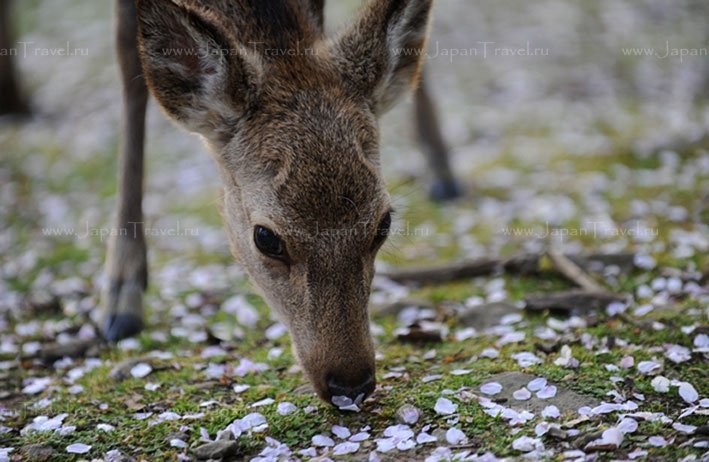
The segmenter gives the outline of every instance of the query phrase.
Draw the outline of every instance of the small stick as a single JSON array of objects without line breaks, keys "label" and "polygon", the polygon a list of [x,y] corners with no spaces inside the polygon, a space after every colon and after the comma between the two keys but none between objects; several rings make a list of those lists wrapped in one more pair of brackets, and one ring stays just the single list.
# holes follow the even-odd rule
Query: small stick
[{"label": "small stick", "polygon": [[[425,267],[397,268],[380,274],[393,281],[406,284],[438,284],[476,277],[493,275],[503,273],[521,275],[536,275],[540,271],[539,264],[542,254],[523,254],[511,258],[503,259],[493,259],[485,258],[473,260],[465,260]],[[575,266],[585,267],[592,262],[598,262],[604,265],[618,265],[622,267],[629,261],[632,267],[633,254],[594,254],[578,256],[563,256]]]},{"label": "small stick", "polygon": [[603,291],[603,292],[579,290],[573,290],[546,294],[534,294],[530,295],[525,298],[525,309],[532,312],[543,312],[548,310],[559,311],[569,313],[575,310],[601,310],[608,306],[610,303],[624,300],[624,296]]},{"label": "small stick", "polygon": [[395,282],[406,283],[435,284],[493,274],[499,270],[501,265],[501,261],[492,259],[482,259],[478,260],[457,262],[429,267],[415,267],[392,270],[383,274],[383,276]]},{"label": "small stick", "polygon": [[556,268],[562,275],[580,287],[587,291],[600,293],[607,292],[607,290],[590,277],[586,272],[562,253],[552,249],[548,249],[547,254]]}]

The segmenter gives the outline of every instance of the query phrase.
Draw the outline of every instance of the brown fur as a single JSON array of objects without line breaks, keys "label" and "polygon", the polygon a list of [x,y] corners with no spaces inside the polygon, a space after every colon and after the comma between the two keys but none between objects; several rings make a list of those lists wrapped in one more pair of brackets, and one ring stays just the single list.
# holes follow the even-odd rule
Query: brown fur
[{"label": "brown fur", "polygon": [[[369,328],[367,306],[377,247],[373,243],[379,224],[391,205],[379,168],[377,117],[415,83],[426,35],[431,0],[371,0],[351,27],[333,40],[324,39],[322,29],[322,1],[208,0],[138,0],[140,58],[149,87],[167,113],[186,128],[204,137],[218,164],[225,189],[222,211],[232,249],[268,302],[289,328],[298,358],[321,398],[330,400],[329,380],[353,389],[368,380],[373,389],[374,353]],[[290,256],[287,263],[264,256],[253,243],[254,226],[263,225],[280,235]],[[167,48],[231,50],[226,54],[177,55],[164,53]],[[404,47],[409,53],[393,52]]]}]

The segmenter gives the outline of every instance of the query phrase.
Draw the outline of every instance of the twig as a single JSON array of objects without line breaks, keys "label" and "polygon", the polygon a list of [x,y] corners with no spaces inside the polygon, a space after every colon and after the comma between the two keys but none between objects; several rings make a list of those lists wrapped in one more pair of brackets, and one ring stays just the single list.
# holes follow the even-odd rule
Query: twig
[{"label": "twig", "polygon": [[586,291],[600,293],[608,291],[606,289],[595,281],[576,264],[563,254],[553,249],[548,249],[547,254],[558,271],[568,279]]},{"label": "twig", "polygon": [[457,262],[429,267],[416,267],[394,270],[384,273],[384,276],[396,282],[407,283],[435,284],[493,274],[500,270],[500,260],[486,259],[466,261]]},{"label": "twig", "polygon": [[[395,269],[382,273],[383,276],[395,282],[413,284],[437,284],[475,277],[492,275],[502,273],[523,275],[538,274],[542,255],[536,254],[524,254],[507,259],[488,259],[466,260],[426,267],[418,267]],[[595,263],[604,266],[608,263],[626,267],[632,267],[632,254],[594,254],[585,256],[579,256],[565,255],[565,257],[580,267],[591,269]]]},{"label": "twig", "polygon": [[603,309],[613,302],[624,300],[624,296],[603,291],[600,292],[579,290],[574,290],[549,294],[533,295],[528,296],[525,300],[525,309],[532,312],[557,311],[568,313],[578,310],[586,311]]}]

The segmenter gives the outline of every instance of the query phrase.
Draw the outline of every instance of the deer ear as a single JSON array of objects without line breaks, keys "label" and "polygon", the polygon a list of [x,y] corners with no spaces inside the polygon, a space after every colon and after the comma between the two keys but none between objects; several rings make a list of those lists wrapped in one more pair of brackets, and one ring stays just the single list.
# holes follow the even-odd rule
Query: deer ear
[{"label": "deer ear", "polygon": [[250,52],[233,39],[217,14],[181,0],[137,0],[139,51],[146,80],[155,97],[166,112],[190,131],[198,133],[217,145],[226,144],[233,134],[234,128],[238,121],[257,101],[262,74],[262,65],[258,56]]},{"label": "deer ear", "polygon": [[420,66],[424,55],[432,0],[371,0],[354,24],[335,41],[333,47],[333,56],[345,80],[355,85],[355,89],[372,98],[378,113],[384,112],[417,83]]}]

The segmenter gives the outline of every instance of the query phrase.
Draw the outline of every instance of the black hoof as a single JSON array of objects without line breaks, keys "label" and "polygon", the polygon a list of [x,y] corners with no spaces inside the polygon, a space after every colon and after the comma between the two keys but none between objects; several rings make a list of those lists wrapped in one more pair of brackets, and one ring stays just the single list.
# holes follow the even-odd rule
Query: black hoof
[{"label": "black hoof", "polygon": [[119,314],[121,315],[111,316],[103,327],[103,334],[107,341],[114,342],[136,335],[143,330],[143,320],[133,315]]},{"label": "black hoof", "polygon": [[429,194],[430,199],[436,202],[442,202],[455,200],[463,196],[463,189],[454,181],[449,181],[445,182],[439,181],[435,181],[431,187]]}]

